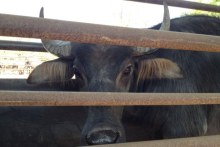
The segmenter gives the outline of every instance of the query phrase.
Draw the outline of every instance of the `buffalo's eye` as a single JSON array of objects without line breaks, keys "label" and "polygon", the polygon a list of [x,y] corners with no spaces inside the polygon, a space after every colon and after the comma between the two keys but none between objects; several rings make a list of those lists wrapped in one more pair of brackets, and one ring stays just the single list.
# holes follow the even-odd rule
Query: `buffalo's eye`
[{"label": "buffalo's eye", "polygon": [[73,74],[73,79],[78,79],[83,77],[81,75],[80,72],[76,66],[73,66],[73,70],[74,76]]},{"label": "buffalo's eye", "polygon": [[124,69],[123,74],[124,76],[128,76],[133,72],[134,68],[132,64],[130,64]]}]

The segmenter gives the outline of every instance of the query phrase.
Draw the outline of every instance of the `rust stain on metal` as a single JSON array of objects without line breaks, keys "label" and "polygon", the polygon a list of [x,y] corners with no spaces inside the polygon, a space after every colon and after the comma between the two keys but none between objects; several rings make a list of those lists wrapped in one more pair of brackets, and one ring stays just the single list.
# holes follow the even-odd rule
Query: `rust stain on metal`
[{"label": "rust stain on metal", "polygon": [[0,106],[113,106],[136,105],[187,105],[220,104],[220,93],[207,93],[203,94],[197,93],[178,93],[180,94],[174,93],[111,93],[107,92],[107,93],[102,92],[98,93],[92,92],[58,92],[52,91],[48,92],[42,91],[44,92],[36,91],[0,91]]},{"label": "rust stain on metal", "polygon": [[145,29],[138,29],[130,28],[99,25],[83,23],[57,20],[37,18],[20,16],[0,14],[0,36],[10,36],[23,37],[36,38],[49,39],[66,40],[75,42],[90,43],[101,44],[114,45],[131,46],[150,47],[165,48],[186,50],[205,51],[216,52],[220,51],[220,37],[216,36],[202,35],[186,33],[173,32],[161,31]]}]

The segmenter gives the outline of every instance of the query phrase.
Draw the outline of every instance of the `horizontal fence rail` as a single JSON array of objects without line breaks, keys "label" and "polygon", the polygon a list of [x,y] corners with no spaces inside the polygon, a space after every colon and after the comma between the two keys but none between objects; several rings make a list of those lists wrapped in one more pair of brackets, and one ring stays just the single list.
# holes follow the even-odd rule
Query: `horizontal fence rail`
[{"label": "horizontal fence rail", "polygon": [[195,137],[189,138],[171,139],[164,140],[150,141],[137,142],[131,143],[125,143],[117,144],[103,145],[93,146],[96,147],[219,147],[220,145],[220,135],[213,135],[215,136],[211,136]]},{"label": "horizontal fence rail", "polygon": [[112,106],[135,105],[187,105],[210,104],[220,104],[220,93],[203,93],[205,94],[199,93],[159,93],[113,93],[105,92],[107,93],[102,92],[98,93],[92,92],[58,92],[52,91],[48,92],[46,91],[42,92],[38,91],[0,91],[0,106]]},{"label": "horizontal fence rail", "polygon": [[[186,1],[182,0],[166,0],[166,1],[168,5],[168,6],[172,6],[184,8],[194,9],[207,11],[216,12],[220,12],[220,6],[216,6],[214,5],[201,3],[195,2]],[[145,3],[158,4],[162,5],[164,0],[126,0],[128,1],[143,2]]]},{"label": "horizontal fence rail", "polygon": [[27,42],[15,41],[8,41],[0,40],[0,49],[9,50],[24,51],[29,51],[46,52],[46,51],[43,46],[42,43]]},{"label": "horizontal fence rail", "polygon": [[220,51],[220,37],[216,36],[202,35],[186,33],[181,33],[165,31],[161,31],[145,29],[139,29],[120,27],[90,24],[84,23],[46,19],[30,17],[19,16],[13,15],[0,14],[0,35],[3,36],[26,37],[33,38],[51,39],[66,40],[75,42],[90,43],[100,44],[119,45],[130,46],[151,47],[177,49],[187,50],[216,52]]}]

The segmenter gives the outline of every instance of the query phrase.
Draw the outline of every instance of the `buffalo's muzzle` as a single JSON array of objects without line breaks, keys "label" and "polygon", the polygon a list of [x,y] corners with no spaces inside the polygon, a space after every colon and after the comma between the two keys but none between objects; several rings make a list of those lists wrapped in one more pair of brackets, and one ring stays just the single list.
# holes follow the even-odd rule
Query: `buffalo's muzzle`
[{"label": "buffalo's muzzle", "polygon": [[121,134],[118,129],[117,131],[112,129],[107,129],[105,130],[91,130],[86,136],[86,141],[88,145],[106,144],[109,144],[118,142],[119,139],[121,135],[119,134]]}]

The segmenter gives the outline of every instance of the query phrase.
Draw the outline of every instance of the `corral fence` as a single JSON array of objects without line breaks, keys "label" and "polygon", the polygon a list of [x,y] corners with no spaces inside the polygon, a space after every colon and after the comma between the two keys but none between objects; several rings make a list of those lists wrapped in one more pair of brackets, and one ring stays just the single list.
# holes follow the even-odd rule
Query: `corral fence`
[{"label": "corral fence", "polygon": [[[20,16],[12,15],[0,14],[0,36],[8,36],[34,38],[51,39],[63,40],[86,43],[90,43],[114,45],[119,45],[132,46],[165,48],[186,50],[220,52],[220,37],[216,36],[192,34],[188,33],[170,32],[145,29],[139,29],[110,26],[64,21]],[[98,106],[139,105],[181,105],[214,104],[220,104],[220,93],[177,93],[117,93],[103,93],[65,92],[53,92],[13,91],[0,91],[0,105],[3,106],[92,106]],[[182,139],[176,139],[133,143],[129,143],[114,145],[102,145],[105,146],[139,146],[170,147],[179,146],[177,147],[196,146],[220,146],[220,136],[211,136]],[[0,41],[0,48],[9,50],[40,51],[44,51],[42,45],[38,43],[4,41]],[[209,11],[220,12],[220,7],[211,5],[181,0],[167,0],[168,6],[174,6]],[[162,4],[162,0],[132,0],[134,1],[158,4]]]}]

